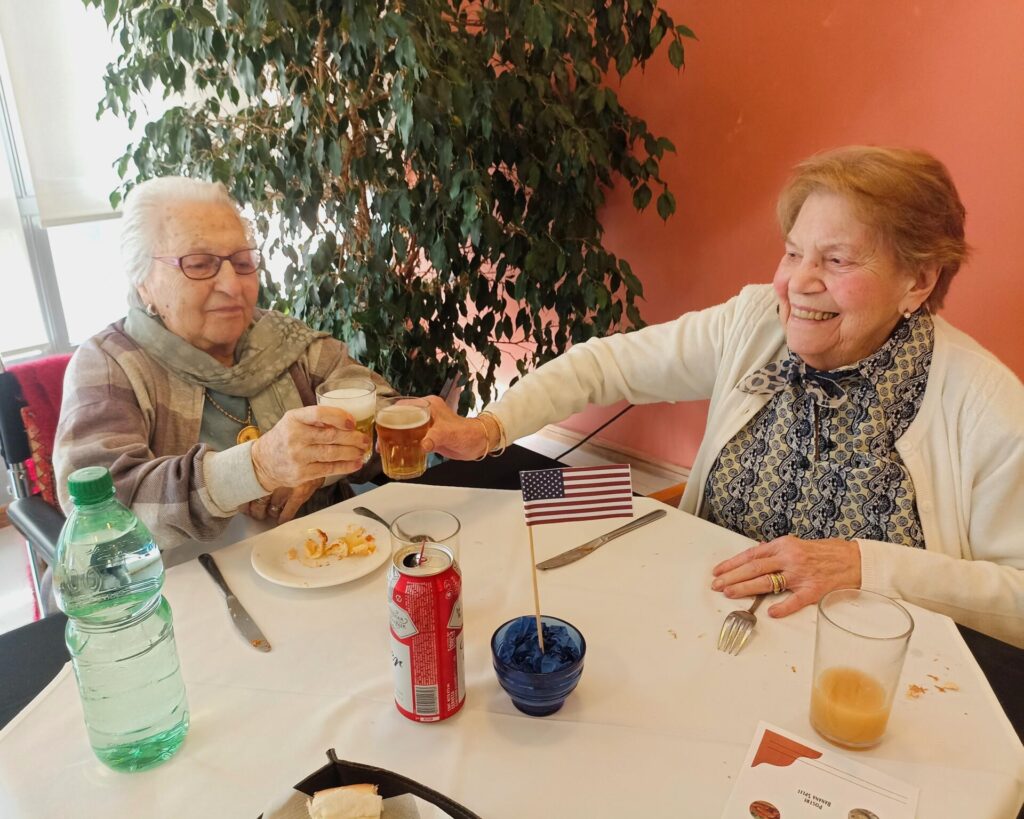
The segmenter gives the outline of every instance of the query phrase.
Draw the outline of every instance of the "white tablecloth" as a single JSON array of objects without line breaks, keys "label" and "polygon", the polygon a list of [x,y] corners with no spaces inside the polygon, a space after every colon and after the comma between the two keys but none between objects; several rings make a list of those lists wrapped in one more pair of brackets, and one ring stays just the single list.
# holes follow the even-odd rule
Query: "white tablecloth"
[{"label": "white tablecloth", "polygon": [[[809,608],[779,622],[762,615],[753,639],[736,658],[714,650],[722,618],[735,605],[710,589],[710,567],[747,544],[744,539],[677,511],[573,565],[540,575],[542,608],[576,624],[588,641],[583,679],[560,713],[542,720],[519,714],[496,682],[489,651],[490,634],[506,619],[532,611],[528,548],[519,493],[392,484],[346,503],[367,505],[388,519],[410,508],[435,507],[450,510],[462,520],[467,701],[461,713],[441,724],[417,724],[402,717],[393,706],[384,567],[352,584],[317,590],[284,589],[260,578],[250,566],[251,540],[216,553],[225,577],[275,647],[269,655],[256,652],[235,633],[218,590],[195,561],[169,570],[166,582],[192,714],[192,729],[179,755],[156,770],[132,775],[114,773],[97,762],[87,743],[73,677],[66,671],[0,734],[0,817],[255,817],[274,796],[322,766],[326,748],[335,747],[340,757],[390,768],[442,791],[488,819],[534,817],[719,817],[758,721],[764,719],[820,743],[807,718],[815,613]],[[921,787],[919,817],[1013,817],[1024,793],[1024,749],[950,620],[913,607],[916,624],[900,690],[914,682],[928,689],[919,699],[899,695],[884,743],[856,759]],[[623,522],[607,520],[536,528],[537,559],[553,555]],[[938,692],[928,674],[959,685],[959,691]],[[636,514],[664,506],[641,498]],[[292,522],[298,543],[310,519]]]}]

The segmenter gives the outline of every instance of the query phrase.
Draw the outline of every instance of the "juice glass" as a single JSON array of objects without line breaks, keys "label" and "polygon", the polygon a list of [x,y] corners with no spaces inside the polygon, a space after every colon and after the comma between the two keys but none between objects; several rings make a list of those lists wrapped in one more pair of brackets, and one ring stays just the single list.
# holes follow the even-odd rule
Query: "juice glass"
[{"label": "juice glass", "polygon": [[875,746],[884,735],[914,624],[909,612],[901,605],[882,595],[858,589],[842,589],[828,593],[819,601],[810,712],[810,721],[815,730],[829,741],[848,748],[861,749]]},{"label": "juice glass", "polygon": [[342,377],[328,380],[320,384],[316,391],[318,404],[337,407],[346,411],[353,416],[357,430],[367,435],[370,443],[363,455],[363,463],[367,462],[372,454],[374,425],[376,409],[376,385],[368,378]]}]

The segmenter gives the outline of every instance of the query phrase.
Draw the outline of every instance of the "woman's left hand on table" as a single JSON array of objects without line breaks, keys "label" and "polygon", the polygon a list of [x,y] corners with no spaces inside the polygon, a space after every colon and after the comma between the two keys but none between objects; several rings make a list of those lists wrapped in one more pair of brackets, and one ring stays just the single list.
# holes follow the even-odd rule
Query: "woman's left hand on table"
[{"label": "woman's left hand on table", "polygon": [[784,574],[789,597],[769,608],[768,615],[774,617],[783,617],[818,601],[827,592],[841,588],[859,588],[861,583],[859,546],[856,542],[837,538],[814,540],[807,540],[789,535],[751,547],[714,567],[712,589],[723,592],[727,597],[742,597],[773,592],[770,573]]},{"label": "woman's left hand on table", "polygon": [[294,487],[280,487],[270,495],[250,502],[243,510],[247,514],[257,520],[271,519],[281,523],[292,520],[302,506],[324,483],[324,479],[315,479]]}]

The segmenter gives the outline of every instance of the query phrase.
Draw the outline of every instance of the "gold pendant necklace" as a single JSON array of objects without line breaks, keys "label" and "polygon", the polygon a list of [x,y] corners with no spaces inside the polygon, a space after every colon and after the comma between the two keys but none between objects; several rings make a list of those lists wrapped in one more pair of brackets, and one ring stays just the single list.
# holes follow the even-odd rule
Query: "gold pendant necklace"
[{"label": "gold pendant necklace", "polygon": [[204,389],[205,396],[210,401],[211,405],[223,415],[236,423],[243,425],[236,437],[236,443],[240,444],[260,438],[260,433],[258,427],[254,425],[251,405],[247,400],[246,404],[247,410],[247,414],[245,419],[238,418],[219,405],[217,401],[210,395],[209,390]]}]

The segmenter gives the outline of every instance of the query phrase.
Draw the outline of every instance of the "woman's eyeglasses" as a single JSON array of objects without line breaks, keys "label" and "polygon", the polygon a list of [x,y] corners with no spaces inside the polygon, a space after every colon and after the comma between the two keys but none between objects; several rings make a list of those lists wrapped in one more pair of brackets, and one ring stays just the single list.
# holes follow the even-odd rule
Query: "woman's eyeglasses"
[{"label": "woman's eyeglasses", "polygon": [[238,275],[250,275],[260,268],[262,263],[262,254],[257,248],[247,248],[226,256],[220,256],[215,254],[201,253],[189,254],[179,257],[151,257],[155,260],[170,266],[179,268],[186,277],[193,280],[203,280],[215,277],[218,273],[224,261],[230,261],[234,272]]}]

